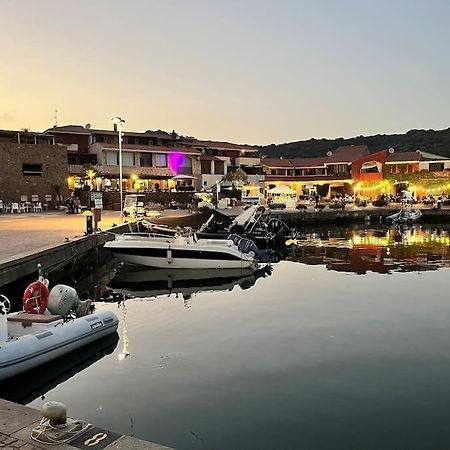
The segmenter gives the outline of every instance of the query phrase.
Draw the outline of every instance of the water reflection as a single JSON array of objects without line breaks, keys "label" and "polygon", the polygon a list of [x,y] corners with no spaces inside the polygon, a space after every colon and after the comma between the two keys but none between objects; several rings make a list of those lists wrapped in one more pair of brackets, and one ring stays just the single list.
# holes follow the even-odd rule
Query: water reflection
[{"label": "water reflection", "polygon": [[0,398],[24,404],[26,404],[45,394],[52,389],[76,375],[115,350],[119,339],[118,333],[114,333],[95,342],[95,345],[88,345],[47,363],[37,368],[16,376],[0,383]]},{"label": "water reflection", "polygon": [[185,307],[191,308],[193,296],[201,292],[230,291],[237,285],[244,290],[254,286],[257,280],[271,275],[273,269],[269,264],[254,270],[249,268],[235,269],[202,270],[198,269],[151,269],[125,266],[119,269],[116,275],[108,285],[116,292],[126,297],[138,297],[142,299],[153,299],[162,296],[176,298],[181,298]]},{"label": "water reflection", "polygon": [[298,239],[289,241],[289,249],[285,257],[287,260],[312,265],[326,265],[329,270],[364,274],[368,271],[382,273],[437,270],[439,268],[450,267],[450,238],[449,231],[445,228],[430,229],[418,226],[410,228],[385,228],[357,230],[343,232],[311,233],[305,234]]}]

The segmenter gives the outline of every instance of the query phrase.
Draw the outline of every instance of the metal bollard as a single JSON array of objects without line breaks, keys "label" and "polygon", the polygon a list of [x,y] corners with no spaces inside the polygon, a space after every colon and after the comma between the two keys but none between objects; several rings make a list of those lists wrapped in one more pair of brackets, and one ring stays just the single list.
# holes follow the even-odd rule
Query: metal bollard
[{"label": "metal bollard", "polygon": [[87,215],[86,218],[86,234],[92,234],[93,232],[93,216],[91,215]]}]

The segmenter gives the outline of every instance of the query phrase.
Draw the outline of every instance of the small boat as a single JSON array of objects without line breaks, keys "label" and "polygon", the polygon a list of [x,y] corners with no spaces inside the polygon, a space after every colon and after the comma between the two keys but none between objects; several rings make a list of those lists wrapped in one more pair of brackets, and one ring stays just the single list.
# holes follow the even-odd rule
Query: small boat
[{"label": "small boat", "polygon": [[111,334],[116,333],[118,325],[118,317],[111,311],[91,312],[91,301],[80,301],[74,288],[63,285],[55,285],[49,293],[47,280],[40,276],[38,280],[30,284],[24,292],[23,305],[24,311],[9,314],[10,302],[5,296],[0,296],[0,311],[7,314],[0,315],[0,319],[6,320],[6,341],[0,343],[0,381],[4,380],[39,366]]},{"label": "small boat", "polygon": [[412,209],[411,207],[407,207],[400,210],[396,213],[387,217],[386,218],[386,222],[393,223],[412,223],[418,221],[422,216],[422,212],[418,209]]},{"label": "small boat", "polygon": [[[223,214],[216,210],[212,210],[210,216],[200,227],[196,232],[197,239],[227,239],[230,234],[237,234],[242,237],[252,240],[258,247],[263,248],[280,246],[284,246],[285,239],[293,234],[291,229],[282,219],[271,217],[271,211],[263,206],[252,205],[232,220],[229,216]],[[144,219],[140,222],[148,231],[171,236],[175,236],[177,229],[160,224],[156,224]]]},{"label": "small boat", "polygon": [[250,267],[258,261],[268,262],[269,258],[266,253],[259,250],[253,242],[235,235],[231,235],[226,239],[200,239],[189,229],[183,229],[175,236],[160,235],[149,233],[125,233],[121,235],[116,235],[115,240],[106,243],[105,247],[114,254],[123,262],[129,264],[160,268],[178,268],[209,269],[242,268]]}]

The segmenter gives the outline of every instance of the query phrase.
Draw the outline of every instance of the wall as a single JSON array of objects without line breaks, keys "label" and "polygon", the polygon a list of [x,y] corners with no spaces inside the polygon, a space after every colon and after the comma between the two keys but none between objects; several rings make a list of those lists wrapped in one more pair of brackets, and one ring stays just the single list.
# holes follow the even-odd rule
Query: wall
[{"label": "wall", "polygon": [[65,145],[74,144],[78,144],[78,153],[89,153],[90,135],[74,134],[69,134],[55,133],[54,138],[56,143]]},{"label": "wall", "polygon": [[[383,171],[386,159],[388,155],[388,151],[384,150],[379,152],[368,155],[364,157],[353,162],[351,169],[352,177],[354,181],[377,181],[382,180],[384,176]],[[382,169],[380,173],[361,173],[361,168],[364,163],[374,161],[378,162],[382,164]]]},{"label": "wall", "polygon": [[[60,192],[64,199],[68,196],[67,187],[68,166],[67,157],[67,151],[65,146],[55,145],[9,144],[0,144],[0,198],[6,202],[19,202],[21,195],[28,195],[28,201],[31,201],[31,194],[39,195],[39,200],[44,203],[48,203],[50,208],[56,205],[57,199],[55,186],[59,186]],[[42,164],[42,176],[24,176],[22,172],[22,167],[23,163],[30,164]],[[52,195],[52,201],[44,201],[45,195]]]}]

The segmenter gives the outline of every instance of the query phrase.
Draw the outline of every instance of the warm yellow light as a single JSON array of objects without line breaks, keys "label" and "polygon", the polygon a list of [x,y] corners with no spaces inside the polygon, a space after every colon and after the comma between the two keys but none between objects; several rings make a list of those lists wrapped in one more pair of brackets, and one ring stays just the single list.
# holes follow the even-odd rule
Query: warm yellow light
[{"label": "warm yellow light", "polygon": [[137,181],[138,177],[136,174],[132,174],[131,177],[131,179],[135,181],[136,179]]}]

